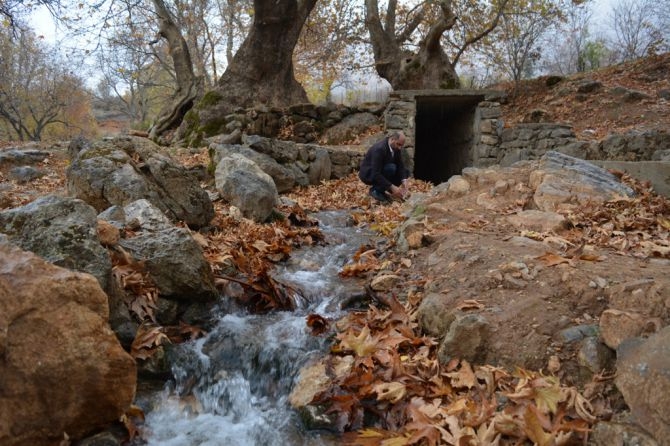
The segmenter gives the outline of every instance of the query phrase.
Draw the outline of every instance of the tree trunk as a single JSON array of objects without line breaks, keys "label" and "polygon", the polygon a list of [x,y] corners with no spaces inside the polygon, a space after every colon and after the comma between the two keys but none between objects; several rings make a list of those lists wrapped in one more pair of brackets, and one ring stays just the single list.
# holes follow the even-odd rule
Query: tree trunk
[{"label": "tree trunk", "polygon": [[193,106],[195,99],[202,94],[201,80],[194,73],[192,61],[186,40],[184,39],[178,26],[173,19],[163,0],[152,0],[159,18],[160,26],[159,33],[168,43],[170,55],[173,61],[177,84],[177,88],[169,103],[161,112],[150,130],[150,138],[154,139],[159,137],[169,130],[176,128],[182,121],[185,115]]},{"label": "tree trunk", "polygon": [[284,107],[292,104],[309,102],[303,87],[295,80],[292,58],[293,52],[306,19],[317,0],[254,0],[254,21],[247,37],[219,81],[217,91],[221,95],[224,102],[234,106],[249,107],[261,104],[269,106]]},{"label": "tree trunk", "polygon": [[366,8],[366,25],[370,34],[377,73],[391,84],[394,90],[411,89],[443,89],[458,88],[460,84],[454,66],[443,49],[440,42],[443,33],[453,27],[456,22],[456,18],[448,0],[442,0],[439,4],[441,11],[441,15],[438,21],[432,24],[426,37],[419,44],[419,50],[415,53],[403,51],[401,45],[418,26],[421,22],[425,10],[418,11],[404,29],[402,34],[396,35],[395,30],[395,1],[389,2],[384,26],[381,22],[377,0],[365,0]]}]

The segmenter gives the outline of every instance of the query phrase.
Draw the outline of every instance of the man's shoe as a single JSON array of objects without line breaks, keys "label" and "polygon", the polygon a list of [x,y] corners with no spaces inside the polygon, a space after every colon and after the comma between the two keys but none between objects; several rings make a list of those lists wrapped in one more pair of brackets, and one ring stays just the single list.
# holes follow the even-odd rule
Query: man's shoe
[{"label": "man's shoe", "polygon": [[378,190],[371,188],[369,192],[369,195],[378,201],[385,204],[389,203],[392,201],[384,194],[379,192]]}]

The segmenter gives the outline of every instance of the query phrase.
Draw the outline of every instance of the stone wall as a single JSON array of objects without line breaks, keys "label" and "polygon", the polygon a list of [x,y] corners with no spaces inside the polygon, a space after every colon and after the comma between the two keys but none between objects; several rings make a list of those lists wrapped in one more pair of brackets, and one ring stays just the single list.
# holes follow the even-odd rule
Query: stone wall
[{"label": "stone wall", "polygon": [[498,163],[498,149],[502,134],[503,122],[501,118],[502,112],[499,102],[484,101],[480,103],[477,110],[475,122],[477,140],[474,147],[473,160],[474,167],[486,167]]},{"label": "stone wall", "polygon": [[225,139],[230,135],[241,134],[256,135],[302,143],[311,143],[321,141],[326,144],[341,144],[353,138],[368,128],[376,125],[381,128],[381,116],[387,104],[370,103],[357,106],[346,106],[339,104],[318,105],[310,104],[298,104],[284,109],[261,106],[249,109],[240,109],[235,112],[207,118],[201,117],[197,107],[188,113],[177,135],[177,139],[185,141],[189,146],[199,146],[212,138]]}]

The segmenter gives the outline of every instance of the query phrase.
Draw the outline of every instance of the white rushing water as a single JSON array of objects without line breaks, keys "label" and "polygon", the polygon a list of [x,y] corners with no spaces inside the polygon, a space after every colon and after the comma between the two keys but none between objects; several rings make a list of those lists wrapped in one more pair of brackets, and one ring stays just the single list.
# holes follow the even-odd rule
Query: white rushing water
[{"label": "white rushing water", "polygon": [[150,446],[272,446],[276,445],[317,446],[338,444],[337,437],[327,433],[306,432],[297,413],[290,408],[287,400],[301,366],[311,358],[320,356],[329,348],[325,340],[311,335],[305,317],[313,312],[334,320],[344,314],[337,302],[361,284],[352,286],[352,281],[339,279],[338,272],[360,246],[368,241],[370,235],[346,224],[346,212],[321,213],[318,217],[328,245],[311,247],[294,252],[288,262],[277,270],[276,278],[300,291],[299,308],[292,312],[278,312],[267,315],[251,315],[239,310],[221,317],[215,329],[202,339],[179,347],[172,369],[175,379],[161,392],[152,396],[150,405],[146,408],[145,435]]}]

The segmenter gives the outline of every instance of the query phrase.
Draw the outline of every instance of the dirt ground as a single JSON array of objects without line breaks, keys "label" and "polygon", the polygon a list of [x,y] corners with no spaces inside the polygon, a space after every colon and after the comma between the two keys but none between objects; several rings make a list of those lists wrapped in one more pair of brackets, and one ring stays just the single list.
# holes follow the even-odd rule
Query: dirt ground
[{"label": "dirt ground", "polygon": [[[643,314],[653,324],[660,319],[663,326],[668,324],[665,301],[670,299],[669,259],[616,249],[611,239],[599,244],[583,238],[588,229],[577,227],[542,232],[513,225],[507,217],[528,203],[528,171],[515,173],[510,168],[502,177],[515,184],[502,194],[484,202],[477,197],[489,195],[493,183],[481,184],[461,197],[447,197],[444,193],[422,200],[420,206],[425,209],[428,245],[406,253],[412,260],[412,267],[406,272],[407,282],[420,277],[425,280],[424,295],[433,292],[443,294],[447,303],[484,316],[491,326],[490,340],[481,358],[483,362],[513,368],[519,366],[535,370],[557,367],[555,360],[559,359],[560,369],[557,373],[565,384],[583,386],[597,373],[613,372],[615,352],[602,349],[600,353],[606,356],[595,361],[579,359],[581,338],[570,341],[573,332],[598,326],[600,314],[609,307]],[[638,288],[644,289],[651,284],[659,294],[658,300],[646,299],[636,302],[629,291]],[[589,370],[589,366],[599,366],[604,370]]]}]

